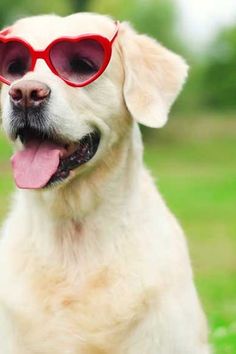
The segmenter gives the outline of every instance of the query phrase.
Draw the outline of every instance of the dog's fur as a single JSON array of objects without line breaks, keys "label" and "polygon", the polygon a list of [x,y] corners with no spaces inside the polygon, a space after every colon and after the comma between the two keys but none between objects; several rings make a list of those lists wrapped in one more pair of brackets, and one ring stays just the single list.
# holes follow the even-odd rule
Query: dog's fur
[{"label": "dog's fur", "polygon": [[[112,60],[104,73],[98,80],[83,88],[73,88],[51,73],[44,62],[38,61],[35,71],[27,74],[22,80],[34,79],[46,83],[52,90],[48,113],[57,133],[63,138],[76,141],[96,126],[101,133],[101,141],[98,151],[93,159],[78,169],[75,176],[59,186],[47,190],[33,191],[17,190],[10,214],[4,225],[0,247],[0,354],[205,354],[209,353],[206,322],[194,288],[190,263],[183,233],[177,222],[164,203],[142,161],[142,143],[137,122],[153,127],[162,127],[166,121],[169,109],[181,88],[187,74],[187,66],[183,60],[149,37],[137,34],[128,24],[121,23],[118,37],[114,42]],[[42,16],[20,20],[11,29],[11,35],[21,36],[37,48],[45,48],[53,39],[62,35],[76,35],[89,32],[99,33],[111,39],[115,27],[114,22],[108,17],[84,13],[62,18],[55,16]],[[9,134],[10,109],[8,86],[2,87],[2,116],[4,130]]]}]

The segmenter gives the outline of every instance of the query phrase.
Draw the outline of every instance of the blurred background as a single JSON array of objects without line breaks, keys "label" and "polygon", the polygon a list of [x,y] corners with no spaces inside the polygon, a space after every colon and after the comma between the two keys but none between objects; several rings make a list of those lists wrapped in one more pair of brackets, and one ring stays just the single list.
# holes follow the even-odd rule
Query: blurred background
[{"label": "blurred background", "polygon": [[[230,0],[73,0],[52,0],[48,1],[16,0],[0,0],[0,24],[2,28],[23,16],[50,12],[65,15],[78,11],[93,11],[112,15],[117,19],[130,21],[138,31],[146,33],[156,38],[166,46],[184,56],[190,65],[189,79],[170,115],[170,120],[166,127],[160,130],[142,129],[145,142],[145,160],[169,206],[177,216],[187,234],[197,285],[211,328],[211,338],[216,354],[236,354],[236,199],[236,25],[236,0]],[[9,159],[12,150],[0,132],[0,222],[7,213],[11,193],[13,189]]]}]

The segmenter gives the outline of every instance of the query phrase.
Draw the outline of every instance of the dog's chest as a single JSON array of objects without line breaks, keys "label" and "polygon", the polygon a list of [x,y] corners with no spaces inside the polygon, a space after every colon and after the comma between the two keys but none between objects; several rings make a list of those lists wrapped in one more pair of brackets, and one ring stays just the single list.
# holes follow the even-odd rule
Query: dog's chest
[{"label": "dog's chest", "polygon": [[[131,290],[130,283],[124,274],[117,274],[114,267],[102,267],[86,277],[82,281],[76,277],[72,278],[60,266],[54,267],[43,267],[38,265],[22,274],[10,273],[10,266],[7,276],[0,274],[0,280],[2,284],[8,291],[4,292],[3,286],[0,292],[0,299],[4,314],[0,319],[0,339],[3,332],[7,331],[6,336],[8,340],[19,348],[22,346],[22,350],[10,351],[3,352],[3,354],[28,354],[28,347],[31,354],[37,353],[48,354],[54,352],[58,354],[76,354],[80,353],[103,354],[110,353],[112,347],[121,341],[127,331],[132,328],[147,309],[149,294],[139,288]],[[7,330],[8,326],[14,330]]]}]

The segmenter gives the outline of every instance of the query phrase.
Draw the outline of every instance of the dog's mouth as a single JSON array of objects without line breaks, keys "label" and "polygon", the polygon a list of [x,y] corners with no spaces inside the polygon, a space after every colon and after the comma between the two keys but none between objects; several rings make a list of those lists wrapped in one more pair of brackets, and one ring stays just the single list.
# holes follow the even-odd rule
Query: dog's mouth
[{"label": "dog's mouth", "polygon": [[20,188],[27,189],[39,189],[51,186],[62,182],[70,176],[74,170],[92,159],[96,153],[100,142],[100,135],[96,130],[86,135],[76,143],[66,143],[57,138],[30,128],[24,128],[19,130],[16,136],[19,137],[23,145],[23,150],[16,152],[12,158],[12,163],[16,185]]}]

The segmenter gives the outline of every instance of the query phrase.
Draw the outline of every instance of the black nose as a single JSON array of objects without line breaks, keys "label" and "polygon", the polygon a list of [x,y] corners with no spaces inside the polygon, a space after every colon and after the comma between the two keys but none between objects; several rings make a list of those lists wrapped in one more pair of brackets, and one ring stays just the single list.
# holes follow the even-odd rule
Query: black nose
[{"label": "black nose", "polygon": [[38,107],[41,103],[45,102],[46,100],[49,96],[51,91],[49,87],[45,84],[41,82],[34,80],[25,80],[19,82],[15,84],[10,88],[9,93],[12,103],[16,106],[23,109],[30,108]]}]

